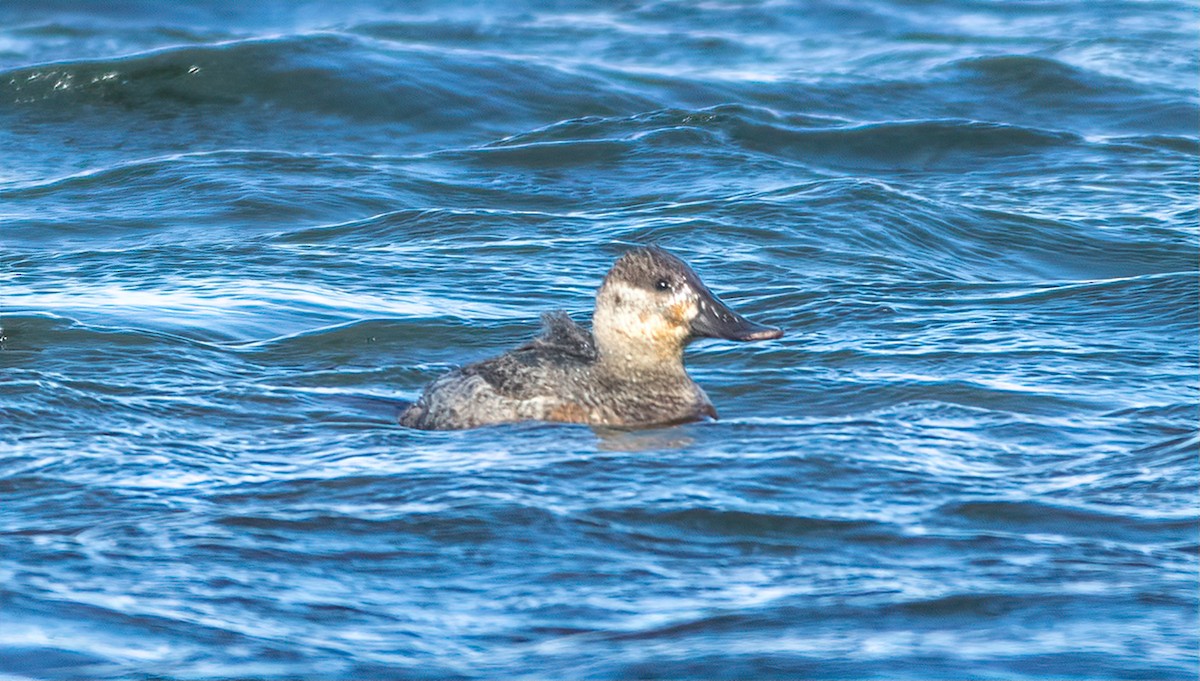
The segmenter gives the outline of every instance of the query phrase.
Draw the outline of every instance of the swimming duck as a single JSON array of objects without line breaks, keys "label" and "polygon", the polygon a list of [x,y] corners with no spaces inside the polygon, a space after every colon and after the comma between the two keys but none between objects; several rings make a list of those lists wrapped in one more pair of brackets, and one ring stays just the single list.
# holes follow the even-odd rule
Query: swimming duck
[{"label": "swimming duck", "polygon": [[543,335],[503,355],[454,370],[432,382],[417,401],[400,415],[400,424],[418,429],[449,430],[529,420],[589,424],[597,426],[636,427],[671,424],[718,417],[706,393],[688,376],[683,363],[684,348],[699,337],[752,341],[779,338],[783,330],[749,321],[721,302],[686,263],[658,246],[630,250],[614,264],[598,290],[590,333],[561,311],[543,314]]}]

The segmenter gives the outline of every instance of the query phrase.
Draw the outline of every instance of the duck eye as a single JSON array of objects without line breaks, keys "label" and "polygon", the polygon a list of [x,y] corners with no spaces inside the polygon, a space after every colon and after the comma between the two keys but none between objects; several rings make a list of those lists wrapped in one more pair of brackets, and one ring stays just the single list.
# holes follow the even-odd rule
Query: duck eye
[{"label": "duck eye", "polygon": [[656,281],[655,288],[659,291],[668,291],[671,287],[670,283],[666,278],[661,278]]}]

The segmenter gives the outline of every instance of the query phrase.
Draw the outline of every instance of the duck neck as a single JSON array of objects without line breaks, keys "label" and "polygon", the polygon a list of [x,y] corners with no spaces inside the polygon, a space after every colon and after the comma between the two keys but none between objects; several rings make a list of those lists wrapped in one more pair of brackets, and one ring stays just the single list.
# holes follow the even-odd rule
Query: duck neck
[{"label": "duck neck", "polygon": [[622,344],[615,348],[598,342],[597,347],[597,366],[605,373],[635,381],[687,377],[681,351],[662,355],[659,348]]},{"label": "duck neck", "polygon": [[683,359],[684,344],[673,339],[647,338],[629,332],[626,328],[602,323],[596,323],[593,333],[597,351],[597,368],[607,374],[631,381],[688,378]]}]

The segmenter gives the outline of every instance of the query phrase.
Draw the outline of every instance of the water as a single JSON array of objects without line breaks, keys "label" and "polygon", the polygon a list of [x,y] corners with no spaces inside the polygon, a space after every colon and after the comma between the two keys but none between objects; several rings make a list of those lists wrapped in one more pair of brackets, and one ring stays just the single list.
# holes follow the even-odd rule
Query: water
[{"label": "water", "polygon": [[[537,2],[494,4],[126,2],[5,3],[0,15],[0,677],[21,679],[165,677],[342,678],[1196,678],[1198,654],[1198,234],[1200,7],[1194,2],[869,1],[849,3]],[[407,431],[395,424],[397,406],[450,366],[488,356],[532,335],[541,311],[561,307],[585,321],[600,277],[631,243],[669,246],[739,311],[789,332],[777,343],[697,343],[688,364],[723,416],[718,422],[619,434],[534,423],[449,433]]]}]

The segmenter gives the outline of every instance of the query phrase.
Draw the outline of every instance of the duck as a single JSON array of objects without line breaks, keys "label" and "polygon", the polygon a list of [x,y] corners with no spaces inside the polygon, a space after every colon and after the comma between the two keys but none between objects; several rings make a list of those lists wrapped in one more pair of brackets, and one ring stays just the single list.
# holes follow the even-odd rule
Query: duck
[{"label": "duck", "polygon": [[752,321],[735,312],[712,293],[688,264],[659,245],[635,247],[620,257],[605,276],[597,292],[590,332],[561,310],[542,314],[543,333],[505,354],[457,368],[434,380],[398,418],[402,426],[424,430],[455,430],[526,421],[583,424],[600,427],[637,428],[664,426],[717,418],[717,411],[703,389],[686,373],[683,350],[698,338],[715,338],[742,342],[778,339],[784,330]]}]

